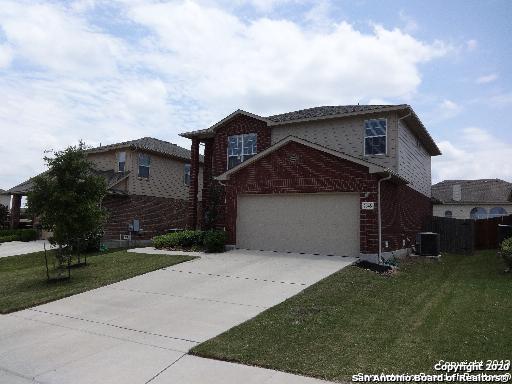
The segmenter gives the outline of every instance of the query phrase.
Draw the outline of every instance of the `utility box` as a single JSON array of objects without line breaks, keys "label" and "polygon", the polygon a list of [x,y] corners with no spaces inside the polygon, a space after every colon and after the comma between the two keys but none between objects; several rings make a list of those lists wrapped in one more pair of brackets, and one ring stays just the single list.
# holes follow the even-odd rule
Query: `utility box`
[{"label": "utility box", "polygon": [[416,254],[423,256],[436,256],[440,255],[440,234],[432,232],[421,232],[416,235]]}]

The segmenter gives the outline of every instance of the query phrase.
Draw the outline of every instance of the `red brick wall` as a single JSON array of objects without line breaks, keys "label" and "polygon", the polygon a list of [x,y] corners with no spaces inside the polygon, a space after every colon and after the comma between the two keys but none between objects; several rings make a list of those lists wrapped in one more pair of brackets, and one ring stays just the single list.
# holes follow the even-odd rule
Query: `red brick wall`
[{"label": "red brick wall", "polygon": [[[351,192],[360,192],[361,201],[376,201],[377,184],[378,176],[369,174],[366,167],[339,158],[297,143],[292,142],[254,163],[244,168],[230,178],[226,192],[227,210],[225,226],[229,234],[229,239],[231,243],[236,243],[236,231],[237,193],[258,193],[262,194],[279,193]],[[360,210],[360,248],[362,253],[375,253],[378,249],[377,222],[377,213],[376,209],[372,211]],[[364,192],[369,192],[368,198],[364,198]]]},{"label": "red brick wall", "polygon": [[217,130],[213,143],[212,173],[214,177],[224,173],[227,169],[227,151],[228,137],[232,135],[236,135],[248,133],[257,133],[257,151],[258,153],[270,146],[271,140],[271,131],[265,122],[243,115],[238,115],[230,121],[225,124]]},{"label": "red brick wall", "polygon": [[149,239],[156,235],[165,233],[172,228],[185,228],[187,223],[187,214],[188,202],[185,200],[135,195],[127,196],[107,196],[103,201],[103,207],[106,208],[109,215],[105,227],[104,239],[119,239],[120,234],[129,234],[128,230],[128,226],[135,219],[140,220],[140,227],[144,230],[136,239]]},{"label": "red brick wall", "polygon": [[389,248],[382,247],[383,251],[389,251],[404,248],[403,242],[405,239],[405,247],[410,247],[414,244],[416,234],[422,230],[422,226],[433,213],[432,201],[426,196],[403,184],[396,184],[384,182],[381,190],[383,223],[382,231],[383,237],[383,241],[387,240],[389,243]]},{"label": "red brick wall", "polygon": [[[218,129],[215,136],[207,145],[209,152],[211,149],[211,173],[206,168],[208,165],[205,158],[205,167],[204,174],[213,177],[218,176],[227,170],[227,148],[229,136],[250,133],[257,133],[257,151],[260,152],[269,147],[271,143],[271,131],[266,123],[254,118],[243,115],[238,115]],[[218,206],[218,218],[216,224],[216,228],[224,228],[225,224],[226,210],[224,188],[220,185],[221,194]],[[208,192],[203,189],[203,193],[207,192],[203,197],[203,213],[208,205]],[[205,156],[206,154],[206,146],[205,148]]]}]

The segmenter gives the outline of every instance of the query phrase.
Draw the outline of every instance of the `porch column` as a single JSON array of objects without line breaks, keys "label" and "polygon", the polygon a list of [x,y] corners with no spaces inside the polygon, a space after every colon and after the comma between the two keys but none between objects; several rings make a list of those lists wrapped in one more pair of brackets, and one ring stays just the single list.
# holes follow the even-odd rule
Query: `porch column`
[{"label": "porch column", "polygon": [[210,191],[212,179],[212,166],[213,144],[213,139],[206,139],[205,142],[204,158],[203,171],[203,177],[202,200],[202,208],[203,222],[203,226],[205,226],[205,222],[204,219],[209,206]]},{"label": "porch column", "polygon": [[198,198],[198,187],[199,165],[199,138],[192,138],[191,153],[191,167],[190,178],[189,201],[188,223],[190,229],[197,229],[197,220]]},{"label": "porch column", "polygon": [[10,217],[10,229],[14,229],[18,228],[20,220],[20,215],[21,205],[22,195],[18,194],[14,194],[13,193],[12,198]]}]

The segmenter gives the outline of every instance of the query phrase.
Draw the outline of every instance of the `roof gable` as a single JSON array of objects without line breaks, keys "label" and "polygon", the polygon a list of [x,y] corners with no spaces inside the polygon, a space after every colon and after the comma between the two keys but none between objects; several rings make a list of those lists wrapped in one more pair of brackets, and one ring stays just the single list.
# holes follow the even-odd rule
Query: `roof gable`
[{"label": "roof gable", "polygon": [[268,124],[272,122],[266,118],[260,116],[240,109],[238,109],[213,125],[206,129],[188,132],[182,133],[181,132],[180,136],[188,138],[192,138],[198,136],[202,138],[206,138],[213,137],[217,129],[221,126],[238,116],[241,115],[253,118],[264,122]]}]

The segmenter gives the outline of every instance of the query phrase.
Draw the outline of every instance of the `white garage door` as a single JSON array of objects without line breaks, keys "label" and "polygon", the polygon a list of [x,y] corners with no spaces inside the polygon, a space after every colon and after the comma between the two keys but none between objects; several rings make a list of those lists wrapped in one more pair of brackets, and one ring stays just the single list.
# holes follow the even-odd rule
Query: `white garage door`
[{"label": "white garage door", "polygon": [[236,232],[237,242],[237,248],[314,253],[355,256],[359,254],[359,194],[339,193],[327,193],[321,194],[311,193],[307,194],[239,195],[238,202]]}]

